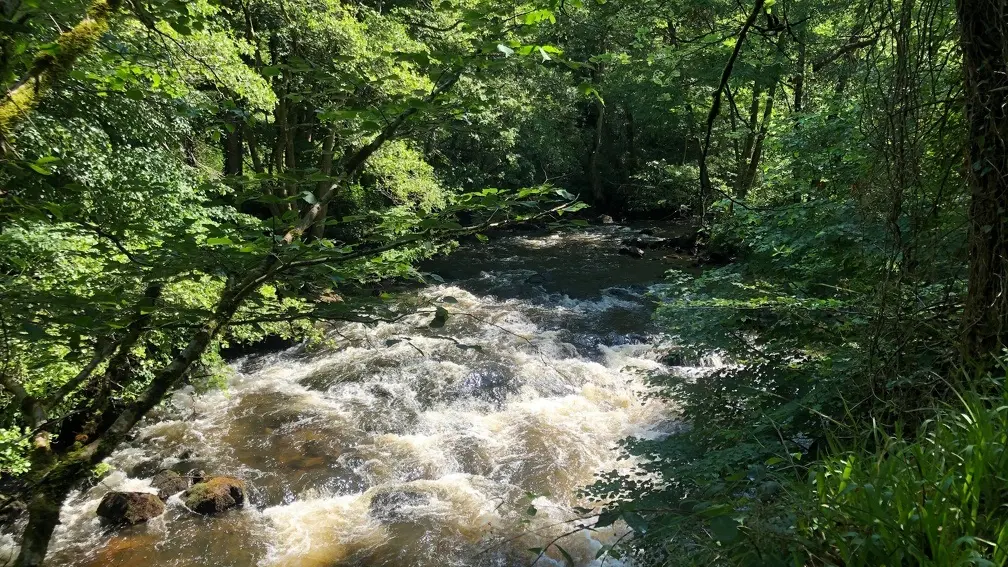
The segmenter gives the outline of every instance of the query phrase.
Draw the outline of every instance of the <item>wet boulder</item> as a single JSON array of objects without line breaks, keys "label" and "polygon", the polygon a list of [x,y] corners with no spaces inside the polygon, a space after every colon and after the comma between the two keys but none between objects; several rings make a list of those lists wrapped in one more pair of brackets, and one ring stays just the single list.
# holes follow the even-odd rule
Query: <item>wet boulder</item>
[{"label": "wet boulder", "polygon": [[638,247],[628,246],[621,246],[618,251],[619,254],[636,258],[643,258],[645,254],[644,250]]},{"label": "wet boulder", "polygon": [[625,239],[620,243],[624,246],[645,249],[655,249],[664,247],[667,241],[664,238],[651,236],[640,236],[632,238]]},{"label": "wet boulder", "polygon": [[97,515],[107,523],[119,525],[132,525],[147,521],[162,514],[166,507],[157,494],[134,492],[122,492],[114,491],[106,494],[101,501],[97,510]]},{"label": "wet boulder", "polygon": [[493,363],[474,369],[467,374],[457,386],[458,395],[465,397],[472,397],[501,405],[509,395],[517,393],[520,385],[513,374],[508,368],[500,364]]},{"label": "wet boulder", "polygon": [[182,500],[188,508],[200,514],[209,515],[220,513],[243,505],[245,501],[245,482],[231,477],[215,477],[203,482],[195,484],[183,493]]},{"label": "wet boulder", "polygon": [[649,339],[647,335],[636,333],[626,333],[610,332],[605,335],[601,341],[604,344],[611,347],[618,346],[644,344],[648,343]]},{"label": "wet boulder", "polygon": [[634,248],[647,249],[668,249],[685,253],[692,253],[696,247],[696,236],[678,236],[660,237],[652,235],[644,235],[642,232],[639,236],[625,239],[621,242],[622,246]]},{"label": "wet boulder", "polygon": [[24,514],[27,510],[27,504],[19,498],[8,502],[3,508],[0,508],[0,531],[7,533],[13,532],[15,524]]},{"label": "wet boulder", "polygon": [[154,475],[161,467],[161,458],[145,459],[128,470],[128,472],[130,477],[139,478],[145,478]]},{"label": "wet boulder", "polygon": [[158,496],[162,501],[166,500],[173,495],[185,491],[189,486],[189,480],[173,470],[162,470],[152,477],[151,486],[158,491]]},{"label": "wet boulder", "polygon": [[197,484],[202,483],[207,479],[207,475],[205,471],[201,469],[195,468],[186,472],[185,476],[188,481],[193,484]]}]

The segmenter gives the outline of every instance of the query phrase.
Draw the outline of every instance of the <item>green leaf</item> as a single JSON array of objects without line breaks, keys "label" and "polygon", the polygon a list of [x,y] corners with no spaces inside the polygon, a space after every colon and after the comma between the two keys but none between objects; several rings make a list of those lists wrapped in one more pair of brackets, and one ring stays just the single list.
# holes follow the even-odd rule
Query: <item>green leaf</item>
[{"label": "green leaf", "polygon": [[230,238],[226,237],[216,237],[212,238],[208,238],[205,243],[209,246],[231,246],[235,244]]},{"label": "green leaf", "polygon": [[646,534],[648,527],[648,521],[639,514],[635,512],[627,512],[623,514],[624,521],[636,532],[640,534]]},{"label": "green leaf", "polygon": [[734,519],[726,515],[724,516],[718,516],[710,519],[709,522],[711,529],[716,539],[723,543],[731,543],[738,537],[738,524]]},{"label": "green leaf", "polygon": [[564,559],[565,563],[567,567],[576,567],[576,563],[570,554],[562,547],[558,544],[554,544],[555,546],[560,552]]},{"label": "green leaf", "polygon": [[620,518],[621,512],[617,510],[605,510],[599,515],[597,520],[593,527],[600,528],[611,526]]},{"label": "green leaf", "polygon": [[538,24],[543,22],[556,23],[556,18],[554,12],[548,9],[538,9],[540,10],[535,10],[525,15],[524,20],[524,25],[529,25]]},{"label": "green leaf", "polygon": [[46,175],[47,176],[52,174],[51,170],[43,165],[36,163],[31,163],[27,165],[33,170],[38,173],[42,175]]}]

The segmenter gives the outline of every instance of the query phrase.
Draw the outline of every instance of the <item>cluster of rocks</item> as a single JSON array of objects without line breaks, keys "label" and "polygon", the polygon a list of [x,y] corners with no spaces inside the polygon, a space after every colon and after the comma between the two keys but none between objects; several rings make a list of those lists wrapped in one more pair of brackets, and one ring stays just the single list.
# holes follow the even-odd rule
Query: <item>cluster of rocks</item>
[{"label": "cluster of rocks", "polygon": [[655,236],[650,230],[644,230],[633,237],[622,240],[619,250],[620,254],[643,259],[646,250],[653,249],[668,249],[679,253],[692,254],[696,253],[697,241],[697,236],[675,236],[663,237]]},{"label": "cluster of rocks", "polygon": [[233,508],[243,506],[245,501],[245,484],[242,480],[225,476],[207,477],[203,471],[195,470],[184,476],[173,470],[162,470],[153,476],[151,484],[156,493],[150,492],[131,492],[113,491],[106,494],[99,504],[97,515],[106,523],[116,525],[132,525],[150,520],[164,513],[165,503],[170,497],[180,493],[183,504],[191,511],[205,515],[219,514]]}]

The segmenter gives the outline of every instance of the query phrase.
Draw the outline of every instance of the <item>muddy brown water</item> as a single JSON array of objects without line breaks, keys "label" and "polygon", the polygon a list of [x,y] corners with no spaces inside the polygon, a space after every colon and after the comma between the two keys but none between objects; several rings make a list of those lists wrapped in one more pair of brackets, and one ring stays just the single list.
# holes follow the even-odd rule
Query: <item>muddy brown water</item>
[{"label": "muddy brown water", "polygon": [[[345,323],[332,332],[333,346],[311,354],[291,351],[237,360],[226,390],[199,395],[185,389],[172,395],[170,408],[138,428],[136,436],[107,461],[116,470],[94,488],[73,494],[66,504],[46,564],[53,567],[86,566],[505,566],[530,564],[529,548],[539,547],[571,528],[572,508],[585,503],[576,495],[600,471],[631,466],[617,459],[616,443],[624,437],[666,435],[675,411],[643,396],[647,374],[669,370],[660,362],[664,344],[652,322],[647,287],[661,280],[665,270],[689,263],[653,250],[645,260],[618,255],[619,239],[634,234],[628,227],[608,226],[567,234],[509,236],[466,248],[429,266],[447,282],[410,295],[444,307],[451,313],[444,328],[432,329],[430,309],[375,326]],[[103,530],[94,513],[107,490],[150,490],[150,475],[167,466],[183,471],[193,468],[244,478],[250,487],[247,507],[211,519],[193,515],[173,496],[163,516],[145,524],[115,531]],[[594,565],[597,549],[624,534],[618,525],[565,538],[563,545],[579,565]],[[564,565],[561,556],[546,556],[538,565]],[[527,514],[530,501],[538,513]]]}]

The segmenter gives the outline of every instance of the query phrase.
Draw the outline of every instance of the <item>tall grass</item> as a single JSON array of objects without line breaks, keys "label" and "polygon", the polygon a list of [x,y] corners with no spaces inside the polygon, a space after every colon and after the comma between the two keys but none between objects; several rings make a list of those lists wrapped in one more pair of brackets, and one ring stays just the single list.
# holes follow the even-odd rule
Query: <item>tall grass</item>
[{"label": "tall grass", "polygon": [[996,384],[998,394],[984,395],[973,392],[961,395],[957,406],[940,409],[936,417],[923,425],[917,435],[908,440],[899,434],[889,435],[876,428],[874,443],[830,457],[812,470],[812,496],[818,503],[811,515],[799,520],[798,531],[806,536],[807,555],[801,562],[831,565],[860,566],[920,565],[925,566],[1008,565],[1008,459],[1005,449],[1008,438],[1008,392],[1001,381]]}]

